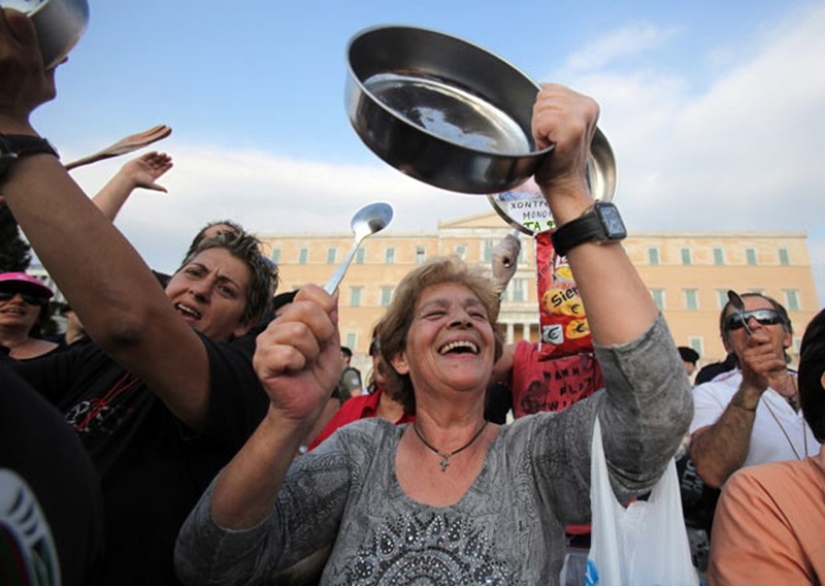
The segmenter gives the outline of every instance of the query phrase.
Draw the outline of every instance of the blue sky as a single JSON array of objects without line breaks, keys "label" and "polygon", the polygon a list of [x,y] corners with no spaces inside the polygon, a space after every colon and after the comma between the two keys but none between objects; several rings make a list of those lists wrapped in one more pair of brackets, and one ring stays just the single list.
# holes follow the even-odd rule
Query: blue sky
[{"label": "blue sky", "polygon": [[[58,74],[58,99],[36,112],[35,127],[57,145],[66,160],[88,154],[126,135],[163,123],[175,129],[173,135],[157,146],[173,155],[177,166],[162,180],[170,195],[136,192],[117,223],[154,268],[172,270],[192,234],[206,221],[230,216],[255,231],[346,231],[353,211],[368,201],[387,200],[396,208],[395,231],[433,230],[438,222],[490,210],[485,197],[452,194],[415,182],[379,161],[357,138],[344,113],[345,53],[349,38],[366,27],[387,24],[422,26],[462,37],[500,55],[537,81],[558,81],[597,98],[603,108],[599,125],[613,145],[620,173],[616,198],[631,232],[663,230],[709,231],[718,230],[807,231],[820,300],[825,305],[825,168],[821,140],[825,133],[825,2],[786,0],[664,2],[658,1],[471,2],[464,0],[373,1],[293,3],[144,0],[140,2],[90,0],[91,20],[86,34]],[[94,192],[127,159],[115,159],[72,172],[87,192]]]}]

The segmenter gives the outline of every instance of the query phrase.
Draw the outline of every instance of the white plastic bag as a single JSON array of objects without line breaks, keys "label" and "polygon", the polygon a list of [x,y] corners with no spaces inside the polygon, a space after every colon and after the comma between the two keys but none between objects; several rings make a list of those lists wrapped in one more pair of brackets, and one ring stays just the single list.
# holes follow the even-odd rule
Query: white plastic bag
[{"label": "white plastic bag", "polygon": [[671,460],[647,501],[635,501],[626,508],[617,500],[610,484],[599,422],[596,418],[591,450],[591,496],[592,518],[591,548],[588,556],[585,582],[587,586],[695,586],[699,584],[698,576],[692,564],[688,540],[683,518],[675,461]]}]

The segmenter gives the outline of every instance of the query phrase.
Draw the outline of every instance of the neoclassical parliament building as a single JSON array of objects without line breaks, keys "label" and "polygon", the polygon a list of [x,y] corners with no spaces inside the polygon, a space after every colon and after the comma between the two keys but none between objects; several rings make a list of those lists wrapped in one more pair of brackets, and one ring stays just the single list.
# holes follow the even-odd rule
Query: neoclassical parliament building
[{"label": "neoclassical parliament building", "polygon": [[[728,290],[762,292],[778,300],[788,309],[794,325],[794,345],[789,352],[796,361],[800,338],[808,322],[819,310],[805,232],[758,232],[724,233],[655,232],[632,234],[623,244],[669,324],[676,344],[693,347],[701,356],[700,365],[723,359],[725,354],[719,335],[718,318]],[[372,329],[390,301],[397,283],[407,272],[430,257],[456,255],[471,263],[490,267],[494,246],[513,229],[494,212],[439,223],[435,232],[394,232],[391,228],[364,241],[340,288],[340,341],[354,350],[357,364],[365,365]],[[281,271],[281,292],[296,289],[306,283],[325,283],[352,244],[352,235],[348,233],[276,233],[260,235]],[[539,314],[536,285],[535,252],[532,238],[522,234],[518,270],[503,297],[500,322],[506,329],[506,340],[511,343],[521,339],[538,340]]]}]

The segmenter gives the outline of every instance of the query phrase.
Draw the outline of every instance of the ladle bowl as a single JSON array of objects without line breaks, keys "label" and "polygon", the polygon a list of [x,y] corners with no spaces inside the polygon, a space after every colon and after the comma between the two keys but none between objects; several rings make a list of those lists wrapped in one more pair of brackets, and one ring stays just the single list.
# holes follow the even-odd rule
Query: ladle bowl
[{"label": "ladle bowl", "polygon": [[748,323],[748,320],[744,317],[745,307],[742,297],[734,290],[728,290],[727,294],[729,301],[735,312],[741,316],[742,322],[745,330],[750,337],[753,333]]},{"label": "ladle bowl", "polygon": [[393,209],[388,203],[377,202],[366,205],[356,212],[351,221],[351,226],[354,236],[354,241],[347,255],[330,278],[324,288],[330,295],[334,294],[345,274],[361,243],[365,238],[382,230],[390,223],[393,217]]}]

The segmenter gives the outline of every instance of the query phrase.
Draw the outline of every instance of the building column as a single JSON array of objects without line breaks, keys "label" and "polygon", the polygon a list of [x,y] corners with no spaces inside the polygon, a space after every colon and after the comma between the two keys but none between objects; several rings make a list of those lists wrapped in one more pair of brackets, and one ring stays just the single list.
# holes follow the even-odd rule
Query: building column
[{"label": "building column", "polygon": [[514,344],[514,324],[510,323],[506,323],[506,344]]}]

